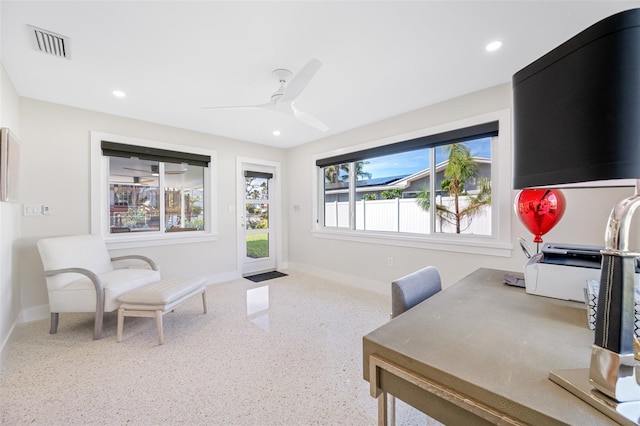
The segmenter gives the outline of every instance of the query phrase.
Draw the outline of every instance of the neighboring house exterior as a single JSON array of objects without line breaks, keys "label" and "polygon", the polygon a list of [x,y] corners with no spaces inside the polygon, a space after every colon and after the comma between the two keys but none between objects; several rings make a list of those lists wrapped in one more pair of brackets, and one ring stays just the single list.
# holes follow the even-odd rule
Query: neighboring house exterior
[{"label": "neighboring house exterior", "polygon": [[[417,198],[418,194],[425,188],[429,188],[430,182],[431,170],[428,168],[410,175],[405,175],[370,179],[357,181],[356,190],[356,201],[360,201],[366,194],[374,194],[378,199],[382,199],[381,192],[389,190],[400,189],[402,192],[402,198]],[[340,181],[333,183],[325,183],[325,203],[333,202],[337,201],[342,202],[348,201],[348,181]],[[468,192],[473,193],[478,189],[477,185],[480,178],[485,177],[490,180],[491,176],[491,159],[482,157],[473,157],[479,167],[478,177],[476,178],[476,182],[466,182],[466,188]],[[440,185],[444,177],[444,172],[450,161],[447,160],[436,165],[436,179],[435,186],[437,195],[440,195]]]}]

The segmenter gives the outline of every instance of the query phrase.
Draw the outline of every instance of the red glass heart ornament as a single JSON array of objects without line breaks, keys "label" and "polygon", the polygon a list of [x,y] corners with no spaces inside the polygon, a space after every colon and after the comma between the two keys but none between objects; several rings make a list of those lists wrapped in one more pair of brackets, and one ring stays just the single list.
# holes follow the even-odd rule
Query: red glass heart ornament
[{"label": "red glass heart ornament", "polygon": [[524,189],[517,194],[514,205],[515,211],[521,221],[525,226],[534,236],[534,242],[539,243],[543,241],[541,237],[554,227],[561,219],[565,211],[565,200],[564,196],[560,190],[550,189]]}]

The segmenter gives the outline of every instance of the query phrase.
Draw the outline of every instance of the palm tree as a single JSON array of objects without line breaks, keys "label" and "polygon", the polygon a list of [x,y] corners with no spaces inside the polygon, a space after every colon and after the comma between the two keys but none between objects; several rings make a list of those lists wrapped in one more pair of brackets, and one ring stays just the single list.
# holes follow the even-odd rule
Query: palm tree
[{"label": "palm tree", "polygon": [[[349,171],[349,163],[342,163],[344,164],[326,166],[324,169],[325,183],[337,183],[343,181],[348,181]],[[369,163],[366,161],[355,161],[355,171],[356,179],[364,177],[370,179],[372,174],[364,171],[364,165]],[[339,172],[343,172],[342,174]]]},{"label": "palm tree", "polygon": [[[445,148],[449,151],[448,163],[444,173],[444,178],[440,185],[441,189],[447,192],[454,200],[453,210],[442,204],[436,204],[436,212],[440,220],[454,225],[458,234],[462,232],[461,225],[463,219],[467,218],[469,226],[472,218],[480,214],[483,207],[491,203],[491,191],[490,180],[485,177],[481,177],[478,182],[478,193],[474,196],[468,194],[465,188],[465,183],[478,179],[479,167],[466,146],[462,144],[456,143]],[[417,199],[417,203],[426,211],[430,208],[430,196],[428,188],[423,188]],[[470,201],[466,207],[461,208],[460,199],[463,195]]]},{"label": "palm tree", "polygon": [[330,165],[332,166],[327,166],[324,168],[325,182],[326,183],[337,183],[340,179],[339,178],[339,174],[341,167],[341,165]]}]

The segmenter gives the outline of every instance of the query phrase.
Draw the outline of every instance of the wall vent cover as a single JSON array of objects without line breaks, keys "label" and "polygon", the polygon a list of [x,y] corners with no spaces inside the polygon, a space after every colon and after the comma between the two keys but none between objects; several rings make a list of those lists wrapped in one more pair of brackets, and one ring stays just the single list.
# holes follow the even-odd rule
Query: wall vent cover
[{"label": "wall vent cover", "polygon": [[69,47],[70,41],[68,37],[46,30],[29,25],[27,25],[30,35],[36,49],[44,53],[63,58],[69,59]]}]

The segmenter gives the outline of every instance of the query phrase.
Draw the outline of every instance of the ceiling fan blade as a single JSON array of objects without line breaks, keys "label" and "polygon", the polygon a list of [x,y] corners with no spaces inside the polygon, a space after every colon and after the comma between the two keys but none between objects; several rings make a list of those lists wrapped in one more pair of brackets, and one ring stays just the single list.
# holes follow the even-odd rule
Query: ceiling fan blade
[{"label": "ceiling fan blade", "polygon": [[298,120],[323,132],[325,132],[329,129],[327,125],[317,118],[296,108],[292,104],[291,107],[294,117]]},{"label": "ceiling fan blade", "polygon": [[[123,167],[123,169],[144,173],[145,173],[149,176],[153,176],[153,173],[157,173],[157,171],[151,170],[138,169],[134,168],[127,167]],[[182,170],[170,171],[165,170],[165,174],[183,174],[187,171],[186,170]]]},{"label": "ceiling fan blade", "polygon": [[257,105],[240,106],[236,106],[208,107],[203,107],[200,109],[215,110],[241,110],[256,109],[271,108],[273,107],[273,103],[269,102],[269,103]]},{"label": "ceiling fan blade", "polygon": [[137,182],[133,179],[131,180],[110,180],[110,183],[113,183],[127,185],[135,185],[137,184],[143,186],[149,186],[149,183],[154,182],[154,180],[141,180]]},{"label": "ceiling fan blade", "polygon": [[140,172],[143,173],[151,173],[151,171],[147,169],[148,170],[143,169],[139,169],[127,167],[123,167],[123,169],[134,171]]},{"label": "ceiling fan blade", "polygon": [[287,85],[283,94],[279,101],[282,102],[294,101],[301,93],[322,66],[322,64],[319,60],[314,58],[305,65],[291,80]]}]

